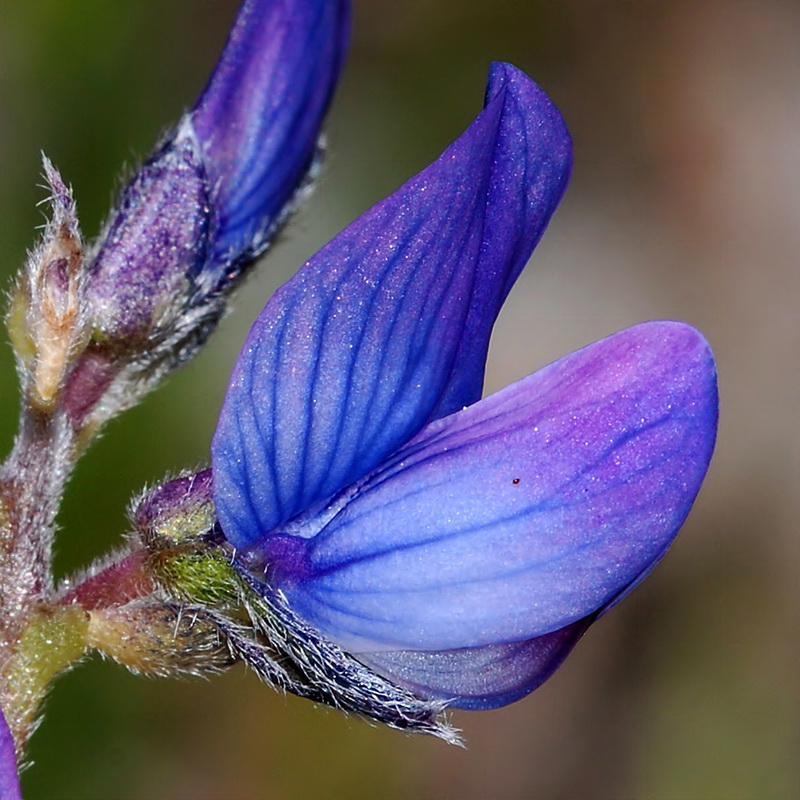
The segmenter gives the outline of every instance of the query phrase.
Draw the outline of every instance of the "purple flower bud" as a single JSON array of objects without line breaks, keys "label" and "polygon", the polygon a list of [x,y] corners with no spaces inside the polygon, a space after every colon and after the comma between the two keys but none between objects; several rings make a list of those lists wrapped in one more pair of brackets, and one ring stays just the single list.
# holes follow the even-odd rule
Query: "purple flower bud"
[{"label": "purple flower bud", "polygon": [[15,756],[14,742],[4,715],[0,709],[0,799],[5,800],[21,800],[21,794]]},{"label": "purple flower bud", "polygon": [[205,259],[208,246],[211,211],[208,182],[191,131],[185,128],[144,164],[124,193],[114,219],[105,233],[91,268],[89,290],[93,317],[101,342],[108,336],[116,346],[137,352],[149,345],[170,339],[174,336],[176,323],[185,312],[181,306],[195,293],[190,276]]},{"label": "purple flower bud", "polygon": [[205,339],[224,308],[224,298],[244,269],[261,252],[295,205],[316,160],[320,127],[339,73],[347,38],[349,7],[346,0],[245,0],[212,78],[197,103],[128,185],[99,243],[90,270],[89,296],[98,345],[117,353],[132,352],[147,370],[160,361],[179,361],[191,354]]},{"label": "purple flower bud", "polygon": [[691,508],[711,458],[718,416],[714,358],[699,333],[679,322],[652,322],[632,328],[572,354],[480,402],[488,337],[501,305],[563,194],[571,163],[570,140],[559,113],[536,85],[510,65],[493,66],[483,113],[438,160],[334,239],[273,297],[254,325],[232,377],[212,447],[214,498],[223,533],[237,551],[236,566],[273,611],[304,621],[316,653],[321,638],[334,643],[390,681],[424,697],[466,708],[493,708],[529,693],[554,671],[590,623],[641,580],[666,551]]},{"label": "purple flower bud", "polygon": [[348,37],[350,9],[347,0],[277,0],[248,2],[244,3],[215,72],[189,117],[202,152],[210,185],[214,188],[216,230],[206,269],[217,269],[219,282],[230,278],[232,265],[256,255],[266,247],[272,234],[293,208],[293,196],[302,186],[318,155],[319,130],[342,65]]}]

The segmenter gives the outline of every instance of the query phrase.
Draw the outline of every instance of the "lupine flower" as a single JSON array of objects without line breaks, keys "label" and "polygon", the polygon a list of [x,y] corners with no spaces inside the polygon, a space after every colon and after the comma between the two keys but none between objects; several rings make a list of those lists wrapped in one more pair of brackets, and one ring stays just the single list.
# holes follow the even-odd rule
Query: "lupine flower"
[{"label": "lupine flower", "polygon": [[21,796],[16,763],[14,743],[2,710],[0,710],[0,799],[5,800],[18,800]]},{"label": "lupine flower", "polygon": [[[388,681],[422,698],[464,708],[491,708],[515,701],[537,687],[559,665],[588,626],[639,582],[665,553],[690,510],[710,460],[716,431],[717,401],[713,357],[699,333],[681,322],[654,322],[638,325],[579,351],[480,401],[488,340],[499,309],[563,195],[571,163],[571,144],[562,118],[543,92],[516,68],[498,63],[491,70],[484,111],[439,159],[335,238],[272,298],[256,321],[235,367],[212,446],[213,496],[222,533],[236,552],[234,566],[284,627],[313,641],[285,646],[301,673],[328,643]],[[381,718],[380,708],[364,711]]]},{"label": "lupine flower", "polygon": [[320,158],[320,128],[340,72],[349,30],[349,0],[244,0],[213,76],[197,102],[131,179],[90,258],[86,283],[86,301],[92,340],[67,392],[76,418],[97,402],[98,391],[125,372],[110,395],[123,404],[148,388],[156,377],[183,362],[204,342],[224,311],[226,299],[248,266],[267,248],[272,238],[308,192]]}]

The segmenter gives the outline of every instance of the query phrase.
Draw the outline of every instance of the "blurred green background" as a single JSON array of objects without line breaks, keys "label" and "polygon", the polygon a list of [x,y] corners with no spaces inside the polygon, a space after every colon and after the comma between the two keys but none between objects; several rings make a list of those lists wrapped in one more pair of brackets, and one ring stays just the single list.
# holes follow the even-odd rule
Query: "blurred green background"
[{"label": "blurred green background", "polygon": [[[168,473],[204,463],[226,379],[247,328],[272,291],[339,229],[434,158],[478,113],[489,61],[510,60],[541,83],[563,111],[576,141],[575,173],[567,198],[502,314],[493,343],[486,391],[492,391],[577,347],[646,318],[684,318],[704,330],[718,355],[722,408],[719,447],[708,481],[675,548],[646,583],[587,635],[563,668],[533,696],[504,710],[454,715],[469,744],[467,751],[386,731],[273,692],[239,668],[211,682],[158,682],[135,677],[93,658],[58,682],[48,701],[46,721],[34,738],[24,782],[26,798],[258,799],[331,798],[788,798],[800,796],[799,534],[800,408],[800,4],[785,0],[355,0],[353,47],[328,126],[330,154],[317,194],[252,280],[207,351],[141,406],[112,424],[78,467],[61,516],[57,566],[62,573],[80,568],[113,547],[126,528],[125,508],[131,494]],[[75,189],[85,236],[95,235],[119,180],[121,164],[134,165],[201,90],[237,6],[236,0],[5,0],[0,9],[0,271],[7,286],[42,222],[39,151],[44,149]],[[8,344],[1,349],[0,445],[7,451],[14,433],[17,399]]]}]

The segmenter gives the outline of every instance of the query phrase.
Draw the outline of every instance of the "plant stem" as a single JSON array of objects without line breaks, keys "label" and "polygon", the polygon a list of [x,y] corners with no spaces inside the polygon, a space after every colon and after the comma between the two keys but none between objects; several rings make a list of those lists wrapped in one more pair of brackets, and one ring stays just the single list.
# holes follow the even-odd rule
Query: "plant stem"
[{"label": "plant stem", "polygon": [[84,653],[87,622],[85,612],[78,607],[55,608],[52,576],[52,543],[56,516],[67,479],[73,463],[74,433],[64,414],[38,411],[29,407],[22,410],[19,432],[10,455],[0,469],[0,701],[16,743],[18,757],[35,726],[38,706],[51,679]]},{"label": "plant stem", "polygon": [[81,658],[87,648],[88,614],[78,606],[54,607],[42,604],[30,616],[27,624],[10,658],[5,658],[0,677],[2,689],[2,706],[10,730],[14,738],[18,762],[22,758],[25,745],[38,724],[38,709],[53,678]]}]

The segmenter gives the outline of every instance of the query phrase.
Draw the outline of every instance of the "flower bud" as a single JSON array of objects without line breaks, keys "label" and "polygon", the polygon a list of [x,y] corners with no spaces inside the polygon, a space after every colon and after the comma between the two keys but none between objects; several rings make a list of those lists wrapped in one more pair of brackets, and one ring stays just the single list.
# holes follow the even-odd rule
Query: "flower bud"
[{"label": "flower bud", "polygon": [[106,231],[90,269],[90,299],[95,342],[113,351],[138,354],[142,348],[161,348],[181,331],[179,320],[186,300],[192,293],[190,276],[205,260],[209,228],[209,187],[191,130],[185,126],[174,138],[163,145],[143,166],[123,193],[117,213]]},{"label": "flower bud", "polygon": [[82,243],[72,195],[49,160],[43,156],[44,173],[51,195],[49,199],[52,215],[39,244],[29,256],[26,268],[20,275],[11,303],[8,319],[10,336],[19,361],[23,383],[30,401],[39,408],[49,409],[62,386],[67,368],[84,347],[87,337],[86,320],[81,312],[84,283]]},{"label": "flower bud", "polygon": [[133,514],[135,526],[147,552],[149,572],[171,598],[185,602],[212,606],[219,610],[238,604],[240,586],[230,561],[230,548],[221,548],[222,538],[217,529],[214,507],[212,499],[210,469],[197,474],[177,479],[151,490],[142,497]]},{"label": "flower bud", "polygon": [[86,296],[93,340],[71,381],[68,410],[76,427],[95,428],[154,386],[158,379],[191,357],[206,340],[225,309],[226,300],[250,264],[260,255],[307,192],[318,163],[320,127],[339,73],[347,36],[350,9],[346,0],[244,0],[214,73],[200,99],[130,181],[91,255]]}]

